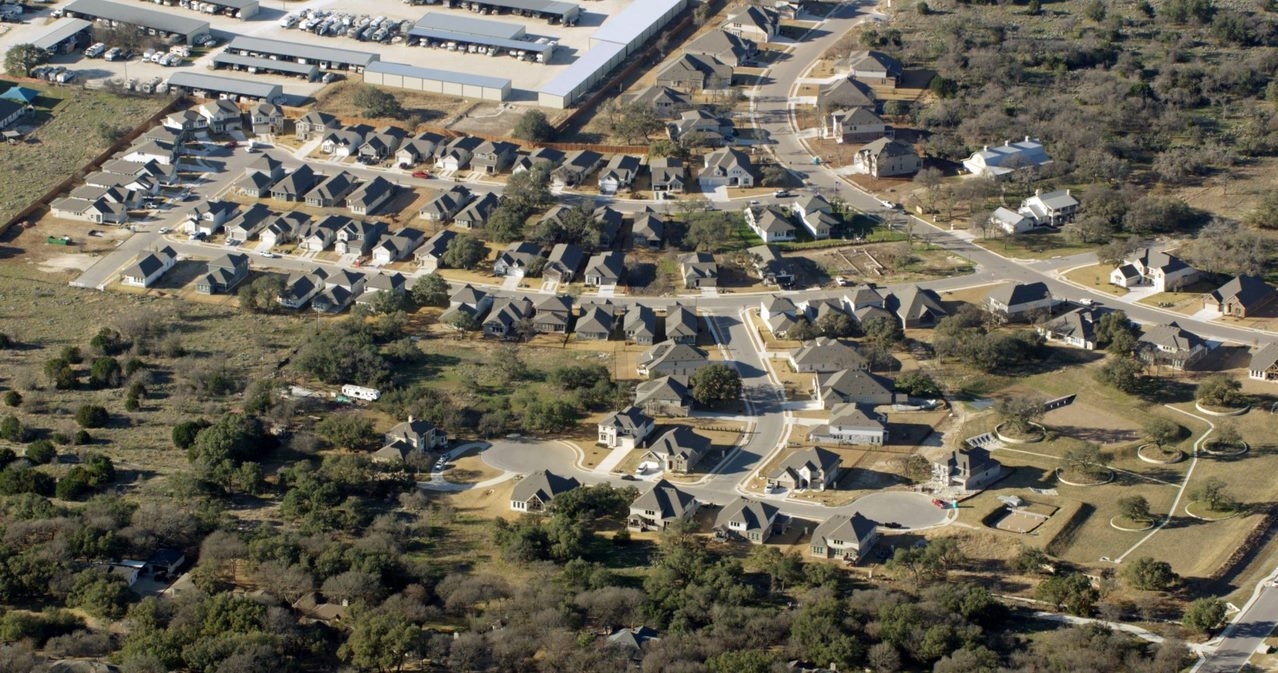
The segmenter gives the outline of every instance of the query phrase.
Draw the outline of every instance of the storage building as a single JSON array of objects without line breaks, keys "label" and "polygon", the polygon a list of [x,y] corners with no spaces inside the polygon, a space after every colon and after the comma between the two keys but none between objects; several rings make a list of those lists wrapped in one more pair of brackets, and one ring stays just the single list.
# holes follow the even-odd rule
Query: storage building
[{"label": "storage building", "polygon": [[511,89],[511,81],[507,79],[419,67],[404,64],[378,61],[370,64],[364,72],[364,82],[369,84],[494,101],[502,101],[509,97]]},{"label": "storage building", "polygon": [[226,48],[226,52],[250,56],[291,60],[298,63],[317,65],[322,70],[348,70],[360,72],[370,64],[379,60],[379,56],[375,53],[329,47],[320,45],[261,38],[241,35],[233,38]]},{"label": "storage building", "polygon": [[182,89],[196,97],[203,98],[226,98],[232,100],[256,100],[272,102],[277,101],[283,97],[282,87],[276,84],[191,72],[177,72],[168,79],[169,87]]},{"label": "storage building", "polygon": [[68,53],[86,45],[88,41],[88,32],[92,25],[89,21],[73,18],[61,18],[52,23],[41,35],[29,41],[34,45],[43,49],[51,54]]},{"label": "storage building", "polygon": [[316,65],[299,63],[293,61],[270,59],[239,54],[221,53],[213,57],[213,68],[245,71],[251,73],[266,73],[300,77],[308,81],[313,81],[319,77],[319,69]]},{"label": "storage building", "polygon": [[552,23],[575,24],[580,14],[580,7],[574,3],[557,0],[468,0],[467,4],[475,11],[482,9],[490,9],[497,13],[513,13],[545,19]]},{"label": "storage building", "polygon": [[174,35],[191,44],[196,38],[209,34],[209,24],[205,21],[153,10],[138,6],[121,4],[104,0],[75,0],[65,7],[65,13],[70,16],[105,22],[114,25],[131,25],[151,35]]}]

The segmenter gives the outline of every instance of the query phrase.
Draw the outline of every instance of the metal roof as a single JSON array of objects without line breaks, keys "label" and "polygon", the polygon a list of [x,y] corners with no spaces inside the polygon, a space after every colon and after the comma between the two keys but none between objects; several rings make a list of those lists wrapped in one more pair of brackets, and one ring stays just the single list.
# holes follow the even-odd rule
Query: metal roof
[{"label": "metal roof", "polygon": [[88,21],[72,18],[60,18],[49,26],[47,30],[40,36],[30,41],[33,45],[48,50],[52,50],[60,43],[82,31],[90,28],[92,24]]},{"label": "metal roof", "polygon": [[417,26],[411,29],[408,34],[414,37],[421,37],[439,41],[453,41],[462,43],[492,46],[501,49],[510,49],[523,51],[536,54],[549,52],[553,50],[554,46],[547,43],[539,43],[530,41],[506,39],[473,34],[459,33],[452,31]]},{"label": "metal roof", "polygon": [[[555,0],[471,0],[472,2],[488,6],[536,12],[557,15],[561,17],[574,17],[580,12],[580,6],[574,3]],[[646,2],[651,0],[642,0]]]},{"label": "metal roof", "polygon": [[437,12],[427,12],[415,23],[415,27],[489,37],[508,39],[512,40],[522,38],[526,32],[524,26],[504,22],[473,18],[462,15],[448,14]]},{"label": "metal roof", "polygon": [[260,6],[258,0],[201,0],[217,6],[228,7],[236,9],[241,9]]},{"label": "metal roof", "polygon": [[370,63],[366,72],[387,74],[429,80],[433,80],[479,87],[504,90],[509,88],[511,83],[509,79],[477,75],[469,73],[461,73],[452,71],[418,67],[400,63],[380,62]]},{"label": "metal roof", "polygon": [[176,72],[168,80],[169,86],[191,89],[200,89],[266,99],[274,98],[282,94],[282,87],[277,84],[204,74],[195,72]]},{"label": "metal roof", "polygon": [[166,32],[187,35],[197,35],[209,32],[209,24],[205,21],[131,5],[126,5],[104,0],[75,0],[64,8],[66,12],[107,19]]},{"label": "metal roof", "polygon": [[264,54],[270,54],[319,61],[365,66],[380,59],[376,53],[328,47],[310,44],[268,39],[241,35],[233,38],[226,48],[229,52],[238,50]]},{"label": "metal roof", "polygon": [[265,58],[255,57],[238,54],[220,53],[214,57],[213,62],[215,66],[223,64],[240,66],[314,77],[318,71],[317,66],[299,63],[287,60],[276,60]]},{"label": "metal roof", "polygon": [[590,49],[540,89],[541,93],[558,96],[570,96],[584,83],[588,82],[617,57],[625,53],[626,46],[610,42],[601,43]]},{"label": "metal roof", "polygon": [[672,10],[684,4],[687,0],[644,0],[632,4],[622,11],[610,17],[591,37],[592,44],[599,41],[628,45],[640,38],[653,27],[657,20]]}]

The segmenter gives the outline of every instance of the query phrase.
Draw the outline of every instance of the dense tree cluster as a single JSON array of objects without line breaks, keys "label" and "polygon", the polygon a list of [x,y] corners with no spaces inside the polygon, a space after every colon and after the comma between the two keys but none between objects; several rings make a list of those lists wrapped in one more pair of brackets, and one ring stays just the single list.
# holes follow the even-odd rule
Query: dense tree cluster
[{"label": "dense tree cluster", "polygon": [[1043,336],[1031,330],[1021,330],[1009,331],[992,329],[989,316],[979,309],[966,304],[957,314],[940,319],[935,329],[934,349],[938,356],[956,358],[983,371],[993,373],[1008,373],[1028,364],[1042,360],[1046,353]]}]

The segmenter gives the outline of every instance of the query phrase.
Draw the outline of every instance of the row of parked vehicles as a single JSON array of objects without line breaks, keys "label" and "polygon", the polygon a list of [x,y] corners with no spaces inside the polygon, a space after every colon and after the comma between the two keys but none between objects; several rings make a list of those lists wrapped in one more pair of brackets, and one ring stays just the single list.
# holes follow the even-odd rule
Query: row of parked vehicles
[{"label": "row of parked vehicles", "polygon": [[65,84],[74,82],[77,76],[75,72],[68,70],[65,66],[44,65],[33,68],[29,73],[30,77],[44,80],[51,83]]},{"label": "row of parked vehicles", "polygon": [[295,28],[322,36],[335,37],[343,36],[359,40],[396,44],[403,42],[408,32],[414,25],[411,20],[396,20],[382,16],[356,15],[344,12],[332,12],[321,9],[311,9],[289,14],[280,20],[279,25],[285,28]]},{"label": "row of parked vehicles", "polygon": [[[234,8],[226,6],[221,6],[197,0],[180,0],[177,4],[183,8],[215,15],[220,14],[236,18],[241,18],[240,11]],[[170,2],[167,4],[174,4]]]},{"label": "row of parked vehicles", "polygon": [[[184,45],[174,45],[167,51],[151,48],[147,48],[140,57],[143,62],[149,62],[171,67],[179,66],[190,54],[190,48]],[[106,61],[126,61],[134,58],[134,52],[130,49],[118,47],[108,47],[104,43],[98,42],[85,49],[83,54],[89,58],[103,57]]]}]

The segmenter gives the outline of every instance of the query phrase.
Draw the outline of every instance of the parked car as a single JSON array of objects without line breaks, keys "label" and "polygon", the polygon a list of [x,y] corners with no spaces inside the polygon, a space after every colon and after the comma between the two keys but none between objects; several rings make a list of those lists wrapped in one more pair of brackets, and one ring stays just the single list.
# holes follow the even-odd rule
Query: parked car
[{"label": "parked car", "polygon": [[263,251],[258,254],[262,257],[273,259],[278,257],[278,255],[274,253],[267,251]]},{"label": "parked car", "polygon": [[87,58],[97,58],[103,55],[107,48],[104,43],[98,42],[85,49],[84,54]]},{"label": "parked car", "polygon": [[428,179],[431,177],[429,173],[425,171],[415,171],[411,174],[413,178],[422,179]]}]

